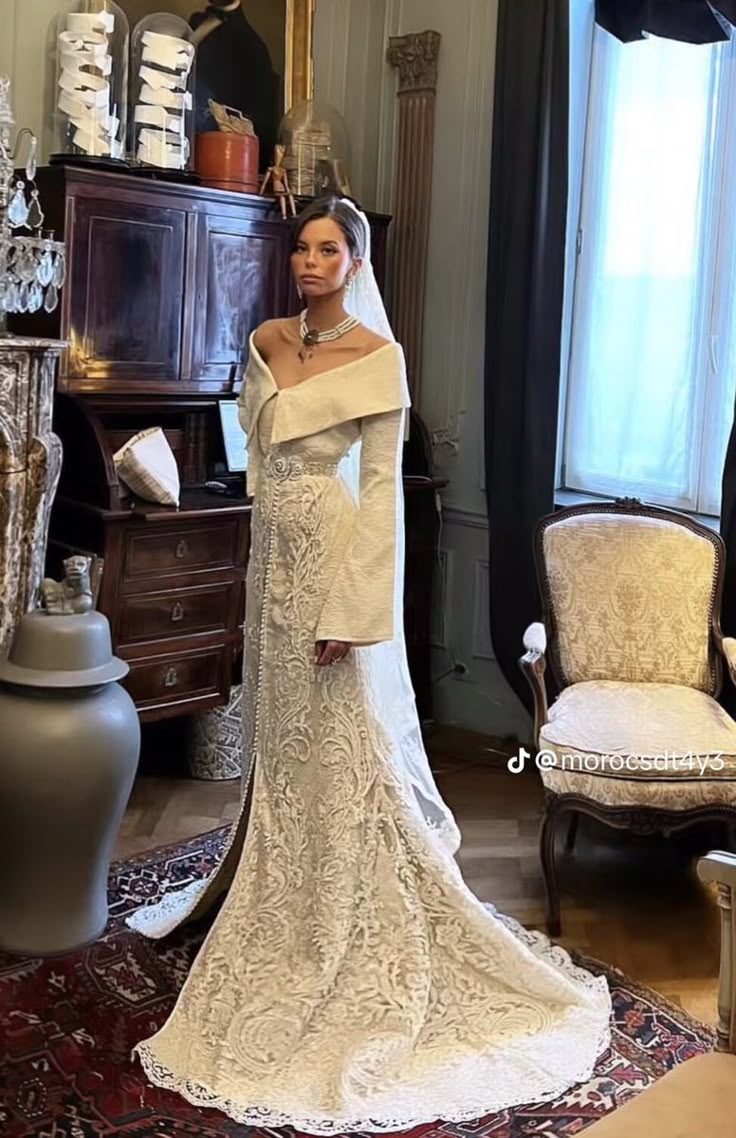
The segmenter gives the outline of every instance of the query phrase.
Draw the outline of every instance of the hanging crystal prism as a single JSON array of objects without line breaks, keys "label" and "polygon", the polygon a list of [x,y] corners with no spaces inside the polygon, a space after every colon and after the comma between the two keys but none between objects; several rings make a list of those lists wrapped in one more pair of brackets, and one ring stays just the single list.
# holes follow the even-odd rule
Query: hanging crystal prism
[{"label": "hanging crystal prism", "polygon": [[44,292],[40,283],[34,282],[31,286],[29,291],[28,310],[33,313],[38,311],[42,307],[44,300]]},{"label": "hanging crystal prism", "polygon": [[53,283],[58,289],[64,286],[66,274],[66,263],[64,253],[60,253],[55,257],[53,276]]},{"label": "hanging crystal prism", "polygon": [[45,296],[44,307],[47,312],[50,313],[54,311],[58,305],[58,293],[55,285],[51,284],[47,290]]},{"label": "hanging crystal prism", "polygon": [[40,229],[43,224],[45,217],[40,204],[38,190],[34,188],[32,192],[30,205],[28,209],[27,225],[33,229]]},{"label": "hanging crystal prism", "polygon": [[37,171],[37,140],[34,135],[32,138],[28,159],[26,164],[25,171],[29,181],[33,181],[35,179]]},{"label": "hanging crystal prism", "polygon": [[24,183],[18,182],[13,196],[8,207],[8,217],[10,222],[13,227],[20,227],[25,226],[28,218],[28,208],[25,197],[24,190]]},{"label": "hanging crystal prism", "polygon": [[47,248],[42,255],[38,264],[35,274],[37,281],[44,287],[48,286],[52,282],[54,273],[54,263],[50,252]]},{"label": "hanging crystal prism", "polygon": [[24,246],[20,252],[16,265],[16,272],[22,281],[29,283],[35,279],[37,274],[37,264],[32,249]]}]

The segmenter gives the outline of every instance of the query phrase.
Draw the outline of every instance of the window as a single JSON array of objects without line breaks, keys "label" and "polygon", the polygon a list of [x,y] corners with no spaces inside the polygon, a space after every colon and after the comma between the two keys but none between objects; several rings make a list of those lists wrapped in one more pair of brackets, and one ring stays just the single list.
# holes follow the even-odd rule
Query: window
[{"label": "window", "polygon": [[561,484],[565,489],[605,495],[631,495],[669,506],[719,516],[722,468],[733,417],[736,371],[736,44],[692,45],[652,38],[625,45],[596,27],[593,42],[561,449]]}]

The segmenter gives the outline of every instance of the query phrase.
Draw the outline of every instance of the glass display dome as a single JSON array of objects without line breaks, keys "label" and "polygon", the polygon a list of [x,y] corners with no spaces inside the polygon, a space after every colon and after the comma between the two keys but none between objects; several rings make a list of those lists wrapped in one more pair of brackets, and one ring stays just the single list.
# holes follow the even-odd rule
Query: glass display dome
[{"label": "glass display dome", "polygon": [[351,194],[349,179],[350,153],[348,133],[344,120],[335,108],[311,100],[294,106],[282,119],[279,129],[279,143],[284,149],[282,163],[288,175],[291,192],[298,196],[317,196],[330,190],[346,194]]},{"label": "glass display dome", "polygon": [[52,25],[49,43],[54,57],[55,82],[51,92],[51,151],[54,159],[73,158],[78,160],[119,162],[124,160],[127,130],[129,46],[129,26],[124,11],[112,0],[74,0],[64,4]]},{"label": "glass display dome", "polygon": [[189,171],[193,164],[194,118],[195,48],[191,41],[192,32],[184,19],[168,13],[156,13],[146,17],[134,27],[131,44],[131,85],[129,158],[134,164],[172,171]]}]

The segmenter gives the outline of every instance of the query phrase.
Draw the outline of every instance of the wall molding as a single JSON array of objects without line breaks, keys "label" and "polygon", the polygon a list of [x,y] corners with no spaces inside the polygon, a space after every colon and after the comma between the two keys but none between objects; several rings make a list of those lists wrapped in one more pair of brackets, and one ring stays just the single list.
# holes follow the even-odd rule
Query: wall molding
[{"label": "wall molding", "polygon": [[495,657],[490,638],[489,589],[489,564],[487,560],[476,559],[474,563],[474,615],[473,638],[473,658],[494,661]]},{"label": "wall molding", "polygon": [[448,613],[448,600],[452,593],[454,558],[453,552],[441,548],[438,552],[438,563],[435,567],[435,578],[430,637],[430,646],[435,649],[447,651],[448,647],[447,617]]},{"label": "wall molding", "polygon": [[466,196],[461,193],[458,207],[463,221],[457,246],[465,251],[465,256],[457,260],[458,273],[453,292],[455,301],[450,324],[450,335],[447,339],[447,361],[444,416],[439,442],[454,447],[459,444],[468,381],[477,378],[476,341],[484,342],[484,321],[481,304],[473,305],[474,291],[467,288],[468,276],[477,293],[485,276],[488,210],[486,186],[489,174],[481,160],[486,149],[477,142],[483,134],[490,95],[489,70],[486,45],[491,35],[491,6],[487,0],[477,0],[469,7],[467,25],[467,65],[462,115],[463,127],[458,180],[461,189],[467,187]]},{"label": "wall molding", "polygon": [[443,506],[442,515],[444,526],[453,525],[460,526],[482,530],[488,532],[488,522],[487,515],[481,512],[455,505]]},{"label": "wall molding", "polygon": [[379,108],[379,126],[377,142],[376,183],[376,209],[382,212],[393,213],[398,119],[397,94],[397,82],[395,74],[386,60],[386,54],[390,39],[399,35],[403,27],[403,0],[385,0],[382,42],[382,56],[383,78],[381,85]]},{"label": "wall molding", "polygon": [[344,117],[348,132],[351,154],[349,173],[353,193],[368,210],[377,209],[377,156],[379,149],[380,110],[385,94],[384,36],[387,0],[320,0],[315,9],[314,53],[315,97],[319,102],[333,105]]}]

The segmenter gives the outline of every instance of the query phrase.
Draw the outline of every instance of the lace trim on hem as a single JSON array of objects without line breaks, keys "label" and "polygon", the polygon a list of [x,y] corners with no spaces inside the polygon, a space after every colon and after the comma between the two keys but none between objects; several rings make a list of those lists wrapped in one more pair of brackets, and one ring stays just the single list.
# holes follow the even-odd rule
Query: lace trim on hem
[{"label": "lace trim on hem", "polygon": [[539,1105],[557,1099],[571,1088],[591,1079],[598,1059],[610,1044],[610,1030],[600,1033],[593,1057],[580,1068],[556,1079],[541,1079],[538,1086],[523,1097],[511,1092],[490,1101],[487,1085],[484,1097],[473,1099],[462,1107],[445,1112],[441,1106],[432,1111],[431,1104],[424,1100],[425,1113],[392,1118],[305,1118],[288,1115],[260,1106],[247,1106],[221,1096],[196,1083],[178,1077],[155,1058],[145,1043],[137,1045],[134,1049],[150,1082],[163,1089],[175,1092],[195,1107],[219,1110],[234,1121],[243,1125],[279,1129],[291,1129],[314,1135],[338,1135],[346,1132],[387,1133],[407,1130],[434,1123],[458,1123],[478,1120],[505,1110],[525,1105]]},{"label": "lace trim on hem", "polygon": [[[427,1113],[402,1117],[361,1119],[353,1118],[308,1119],[288,1116],[261,1106],[247,1106],[222,1097],[205,1087],[177,1076],[155,1058],[147,1042],[138,1043],[134,1049],[150,1082],[155,1085],[174,1092],[196,1107],[219,1110],[239,1124],[279,1129],[289,1128],[315,1135],[335,1135],[346,1132],[387,1133],[406,1130],[440,1121],[446,1123],[473,1121],[504,1110],[524,1105],[541,1104],[558,1098],[571,1088],[592,1078],[597,1062],[611,1044],[610,1010],[612,1005],[606,977],[596,976],[574,962],[566,949],[551,942],[544,933],[527,929],[513,918],[499,913],[493,904],[486,903],[482,906],[503,924],[539,958],[588,990],[607,1002],[610,1015],[578,1068],[573,1063],[567,1075],[551,1078],[548,1073],[542,1074],[535,1089],[522,1098],[510,1092],[490,1101],[487,1082],[483,1090],[484,1097],[477,1097],[460,1108],[443,1113],[443,1107],[433,1111],[425,1097],[423,1104]],[[529,1068],[527,1063],[522,1065],[526,1076]]]},{"label": "lace trim on hem", "polygon": [[162,939],[174,930],[187,919],[212,883],[220,866],[205,878],[196,880],[181,888],[164,895],[158,902],[142,906],[124,917],[127,927],[149,939]]},{"label": "lace trim on hem", "polygon": [[604,976],[598,977],[574,962],[569,952],[562,946],[553,942],[541,931],[527,929],[514,918],[499,912],[493,904],[484,902],[482,907],[506,927],[540,959],[589,990],[595,991],[601,988],[608,990],[608,985]]}]

